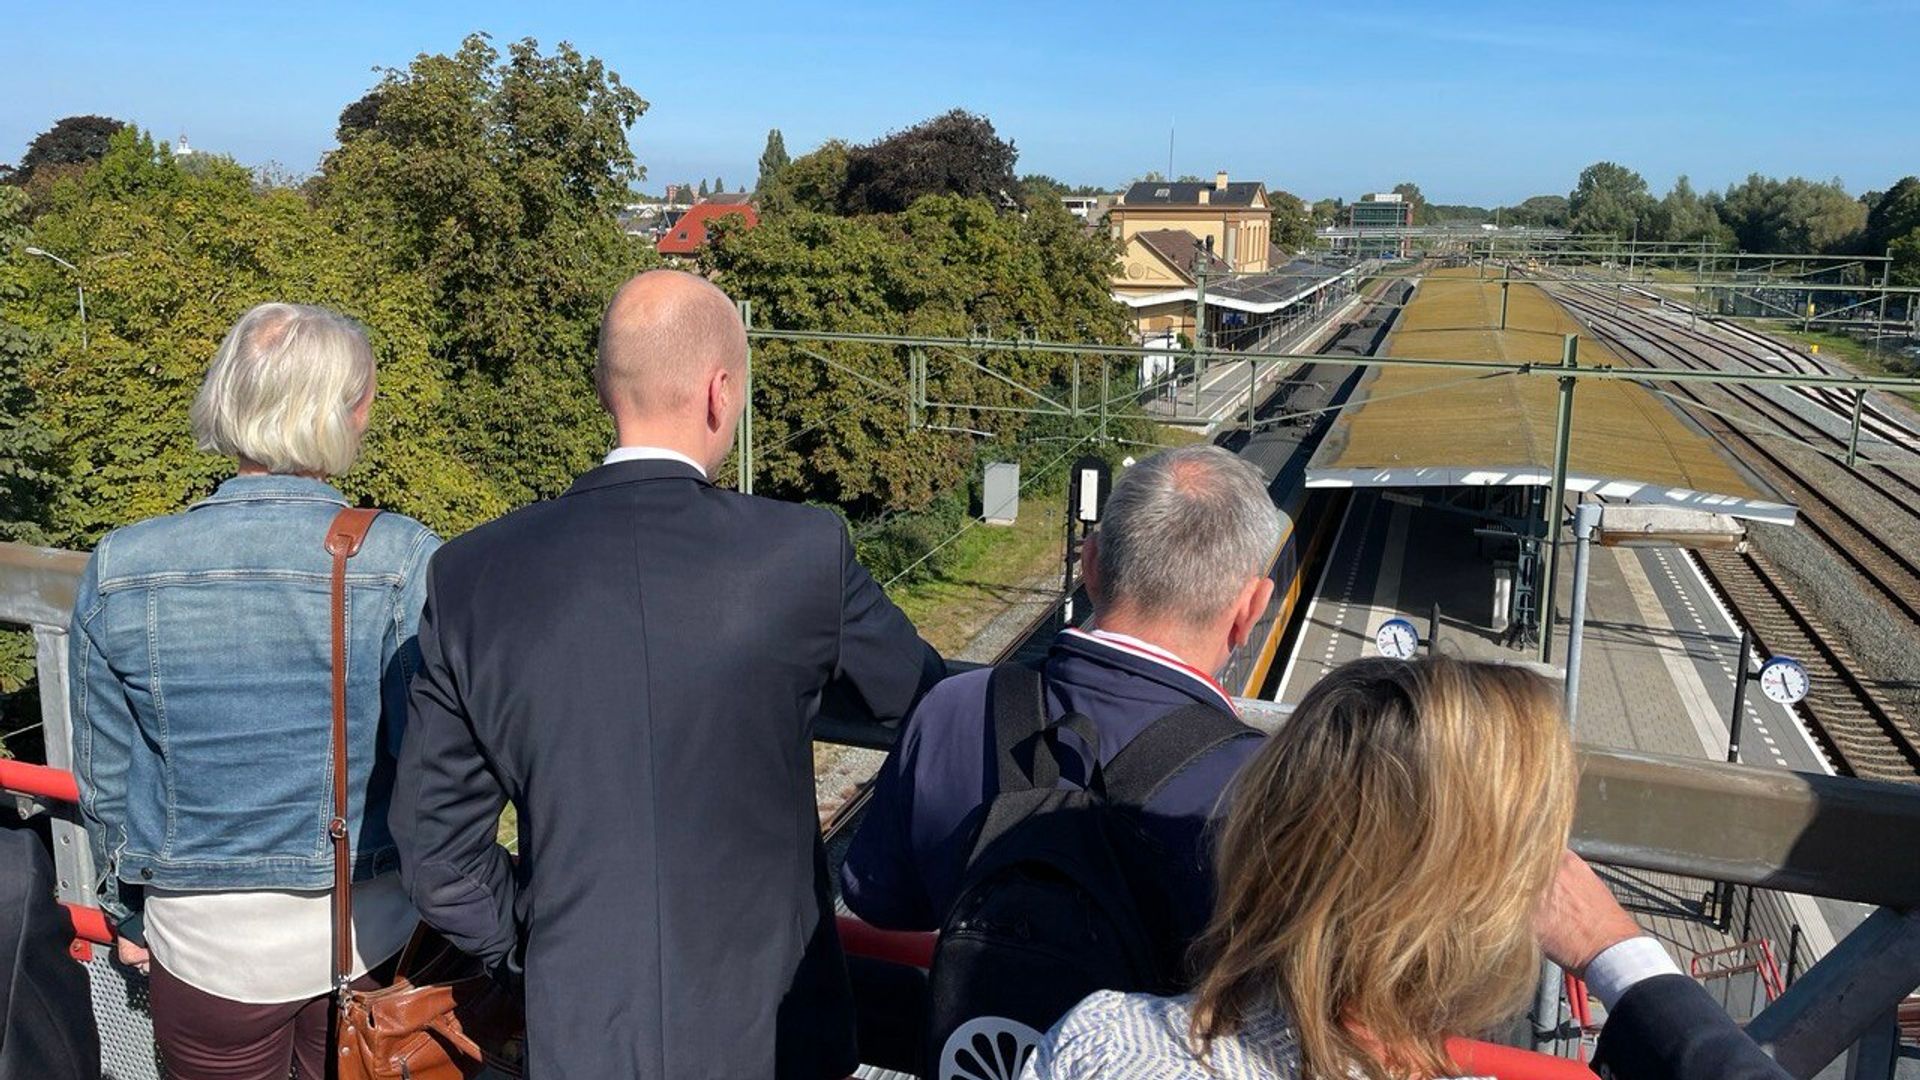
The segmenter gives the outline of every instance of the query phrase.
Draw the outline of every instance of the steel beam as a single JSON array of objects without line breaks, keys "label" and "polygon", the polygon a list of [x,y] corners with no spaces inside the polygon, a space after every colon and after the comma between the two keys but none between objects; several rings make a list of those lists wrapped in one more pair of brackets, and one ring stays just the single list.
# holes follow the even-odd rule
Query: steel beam
[{"label": "steel beam", "polygon": [[1881,1022],[1920,982],[1920,909],[1902,913],[1885,907],[1876,911],[1747,1025],[1747,1030],[1791,1076],[1805,1080],[1816,1075]]},{"label": "steel beam", "polygon": [[1920,785],[1900,784],[1590,748],[1580,751],[1582,775],[1571,846],[1590,861],[1904,909],[1920,905],[1920,860],[1889,855],[1906,849],[1920,832]]},{"label": "steel beam", "polygon": [[68,626],[78,581],[87,561],[86,553],[0,542],[0,622],[63,629]]}]

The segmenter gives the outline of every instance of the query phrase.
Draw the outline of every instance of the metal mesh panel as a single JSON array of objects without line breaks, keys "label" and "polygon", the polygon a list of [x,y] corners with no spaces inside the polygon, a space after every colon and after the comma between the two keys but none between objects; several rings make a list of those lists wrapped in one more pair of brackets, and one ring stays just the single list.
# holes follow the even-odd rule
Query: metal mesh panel
[{"label": "metal mesh panel", "polygon": [[95,947],[93,959],[87,964],[93,1006],[100,1037],[103,1080],[160,1080],[164,1075],[153,1041],[146,978],[110,962],[108,949]]}]

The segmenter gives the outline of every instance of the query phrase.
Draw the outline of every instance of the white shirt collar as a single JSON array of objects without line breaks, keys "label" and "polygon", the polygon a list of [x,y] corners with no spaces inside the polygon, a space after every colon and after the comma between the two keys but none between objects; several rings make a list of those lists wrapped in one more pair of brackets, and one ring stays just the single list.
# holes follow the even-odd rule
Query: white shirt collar
[{"label": "white shirt collar", "polygon": [[1086,629],[1069,626],[1062,634],[1095,642],[1169,669],[1203,685],[1220,699],[1227,711],[1238,717],[1239,710],[1232,697],[1215,677],[1191,665],[1170,650],[1136,637],[1098,628]]},{"label": "white shirt collar", "polygon": [[608,465],[629,461],[648,460],[668,460],[683,463],[695,469],[704,479],[707,474],[704,468],[687,455],[669,448],[646,446],[621,446],[616,448],[607,455],[603,464]]}]

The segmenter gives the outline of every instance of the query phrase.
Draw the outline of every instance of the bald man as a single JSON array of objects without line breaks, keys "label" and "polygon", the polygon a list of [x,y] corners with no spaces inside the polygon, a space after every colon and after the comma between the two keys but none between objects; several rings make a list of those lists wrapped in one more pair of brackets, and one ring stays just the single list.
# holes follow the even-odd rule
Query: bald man
[{"label": "bald man", "polygon": [[[391,816],[405,883],[424,920],[526,992],[529,1075],[534,1079],[844,1077],[855,1068],[852,1001],[834,927],[814,804],[810,728],[825,692],[861,705],[878,720],[897,720],[944,671],[940,660],[855,560],[844,524],[830,511],[737,494],[709,483],[730,448],[745,401],[746,334],[732,302],[712,284],[689,274],[656,270],[626,282],[607,307],[594,377],[619,445],[560,498],[522,509],[449,542],[433,559]],[[517,812],[519,862],[496,843],[496,821],[509,801]]]}]

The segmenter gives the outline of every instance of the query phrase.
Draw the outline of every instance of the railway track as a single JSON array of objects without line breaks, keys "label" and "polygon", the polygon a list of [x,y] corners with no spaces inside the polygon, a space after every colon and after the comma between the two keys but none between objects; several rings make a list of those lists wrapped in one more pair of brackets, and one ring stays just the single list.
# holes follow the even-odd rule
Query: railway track
[{"label": "railway track", "polygon": [[[1799,499],[1800,522],[1846,563],[1868,588],[1907,621],[1920,628],[1920,564],[1845,506],[1819,481],[1753,434],[1709,412],[1697,418],[1703,427],[1739,458],[1762,473],[1775,486]],[[1643,334],[1626,335],[1606,327],[1612,316],[1586,303],[1563,295],[1558,299],[1585,317],[1596,333],[1632,360],[1645,366],[1656,366],[1649,353],[1651,345]],[[1661,349],[1690,367],[1713,367],[1712,363],[1689,353],[1685,348],[1668,342]],[[1681,384],[1667,392],[1708,409],[1714,408],[1697,387]],[[1862,479],[1906,513],[1915,514],[1914,507],[1881,484]]]},{"label": "railway track", "polygon": [[1691,553],[1712,588],[1745,623],[1764,654],[1793,656],[1808,669],[1812,690],[1794,709],[1838,773],[1864,778],[1908,782],[1920,781],[1920,736],[1899,710],[1885,701],[1856,673],[1857,663],[1807,611],[1764,558],[1752,552],[1708,551]]},{"label": "railway track", "polygon": [[[1719,389],[1804,441],[1829,448],[1825,455],[1859,482],[1875,489],[1920,526],[1920,459],[1897,468],[1885,462],[1870,460],[1847,466],[1844,458],[1848,440],[1779,402],[1761,387],[1730,386]],[[1627,307],[1616,313],[1577,301],[1589,315],[1589,321],[1626,327],[1637,337],[1671,343],[1678,337],[1725,357],[1738,368],[1767,373],[1805,373],[1803,369],[1778,364],[1757,351],[1758,346],[1745,350],[1721,339],[1651,317],[1642,309]],[[1892,420],[1871,423],[1872,409],[1862,409],[1862,430],[1907,453],[1920,454],[1920,435]],[[1826,388],[1794,387],[1795,392],[1842,424],[1851,420],[1852,401],[1844,392]],[[1685,366],[1699,370],[1725,370],[1697,351],[1669,347],[1663,349]],[[1830,389],[1835,399],[1815,392]],[[1818,374],[1834,374],[1824,368],[1817,368]],[[1739,327],[1743,337],[1756,336]]]},{"label": "railway track", "polygon": [[[1689,552],[1713,590],[1745,624],[1765,653],[1792,656],[1806,664],[1815,689],[1794,711],[1837,772],[1869,779],[1911,782],[1920,781],[1920,729],[1858,672],[1860,665],[1757,552]],[[1846,508],[1815,479],[1752,434],[1710,412],[1696,418],[1726,448],[1800,501],[1800,522],[1893,609],[1920,627],[1920,566]],[[1693,370],[1725,370],[1689,343],[1684,328],[1639,323],[1562,291],[1555,296],[1630,361],[1652,367],[1654,349]],[[1721,387],[1735,401],[1797,429],[1828,433],[1753,388]],[[1839,461],[1832,462],[1902,510],[1920,516],[1899,490]],[[1712,409],[1698,388],[1681,383],[1669,393]],[[1722,345],[1722,350],[1739,363],[1739,353]]]}]

